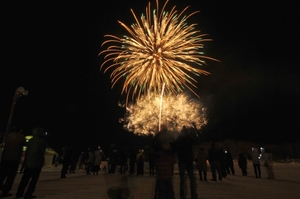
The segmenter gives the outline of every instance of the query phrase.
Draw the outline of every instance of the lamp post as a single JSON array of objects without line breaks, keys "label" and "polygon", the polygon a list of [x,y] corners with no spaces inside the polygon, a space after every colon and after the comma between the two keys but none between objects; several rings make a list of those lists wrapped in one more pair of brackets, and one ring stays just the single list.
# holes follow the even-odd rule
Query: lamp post
[{"label": "lamp post", "polygon": [[5,143],[5,140],[8,133],[9,135],[9,133],[11,129],[12,120],[15,107],[16,103],[19,98],[23,96],[27,96],[28,94],[28,90],[25,90],[24,87],[18,87],[16,90],[14,95],[12,104],[9,117],[8,122],[6,129],[6,130],[2,143],[6,144]]}]

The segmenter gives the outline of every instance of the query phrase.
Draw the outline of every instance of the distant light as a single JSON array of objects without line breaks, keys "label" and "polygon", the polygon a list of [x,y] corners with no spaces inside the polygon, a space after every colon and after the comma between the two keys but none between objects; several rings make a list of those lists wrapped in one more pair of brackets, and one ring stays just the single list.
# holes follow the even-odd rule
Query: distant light
[{"label": "distant light", "polygon": [[27,135],[29,136],[25,136],[26,141],[28,142],[33,136],[31,135]]}]

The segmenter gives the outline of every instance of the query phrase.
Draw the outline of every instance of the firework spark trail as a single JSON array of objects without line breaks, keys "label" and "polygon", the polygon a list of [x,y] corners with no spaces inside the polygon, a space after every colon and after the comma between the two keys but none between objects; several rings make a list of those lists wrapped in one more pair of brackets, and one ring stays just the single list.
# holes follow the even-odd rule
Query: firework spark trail
[{"label": "firework spark trail", "polygon": [[165,84],[163,84],[163,86],[160,97],[160,104],[159,109],[160,107],[159,112],[159,122],[158,131],[161,131],[161,119],[162,111],[163,97]]},{"label": "firework spark trail", "polygon": [[124,82],[122,92],[126,94],[126,105],[130,95],[133,100],[140,97],[145,94],[153,93],[161,93],[162,85],[165,84],[165,94],[177,94],[184,91],[186,88],[190,90],[197,96],[198,96],[193,89],[197,88],[195,76],[202,74],[207,75],[210,73],[198,68],[205,63],[204,59],[217,60],[204,55],[201,49],[204,47],[203,43],[212,39],[203,39],[207,34],[200,34],[200,31],[196,30],[196,24],[192,24],[188,25],[187,20],[199,11],[194,12],[188,15],[184,15],[188,7],[181,12],[176,11],[176,6],[172,7],[170,12],[165,11],[168,0],[166,1],[161,10],[159,10],[158,0],[156,0],[156,9],[151,13],[150,2],[146,8],[146,15],[141,15],[140,21],[132,9],[131,11],[136,22],[129,27],[119,20],[120,25],[125,28],[129,35],[122,38],[112,35],[104,35],[108,38],[101,46],[110,45],[98,54],[105,54],[104,58],[105,60],[99,69],[105,68],[104,72],[112,70],[111,76],[112,88],[119,81],[124,78]]},{"label": "firework spark trail", "polygon": [[[179,133],[183,126],[194,128],[199,130],[202,127],[207,124],[206,113],[205,109],[202,105],[198,100],[191,100],[183,94],[176,95],[163,96],[163,102],[162,110],[161,124],[169,130],[175,133]],[[125,129],[136,134],[145,134],[143,135],[155,134],[158,132],[159,126],[159,117],[158,117],[160,109],[161,96],[153,93],[150,95],[142,96],[133,104],[129,104],[126,108],[127,112],[124,117],[119,120],[123,123]]]}]

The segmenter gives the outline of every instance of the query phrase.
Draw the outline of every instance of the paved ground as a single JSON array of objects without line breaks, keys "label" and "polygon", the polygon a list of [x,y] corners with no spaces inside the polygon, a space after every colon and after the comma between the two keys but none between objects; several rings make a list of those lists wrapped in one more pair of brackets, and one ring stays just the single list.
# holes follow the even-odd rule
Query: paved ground
[{"label": "paved ground", "polygon": [[[38,183],[36,189],[35,194],[38,198],[49,199],[92,199],[96,198],[105,199],[110,199],[106,191],[112,187],[128,187],[130,191],[130,199],[154,199],[154,193],[155,177],[152,177],[146,172],[144,176],[130,176],[126,174],[122,175],[118,174],[108,174],[102,170],[99,175],[91,176],[85,175],[84,170],[78,171],[74,174],[68,174],[66,179],[60,179],[60,167],[49,167],[43,169]],[[279,199],[283,198],[296,199],[300,198],[300,164],[278,164],[274,166],[275,175],[276,179],[272,180],[268,179],[264,168],[262,168],[262,178],[258,179],[254,178],[252,165],[249,164],[248,168],[249,176],[242,176],[239,168],[235,165],[236,175],[229,175],[222,181],[214,182],[210,181],[204,182],[200,181],[197,174],[197,186],[198,194],[200,199],[224,199],[241,198],[245,199],[262,198]],[[179,179],[178,172],[176,169],[173,183],[176,196],[176,199],[179,199]],[[22,174],[18,174],[16,178],[15,183],[11,192],[15,194],[19,182]],[[210,180],[211,174],[209,171],[208,176]],[[14,195],[10,199],[16,197]]]}]

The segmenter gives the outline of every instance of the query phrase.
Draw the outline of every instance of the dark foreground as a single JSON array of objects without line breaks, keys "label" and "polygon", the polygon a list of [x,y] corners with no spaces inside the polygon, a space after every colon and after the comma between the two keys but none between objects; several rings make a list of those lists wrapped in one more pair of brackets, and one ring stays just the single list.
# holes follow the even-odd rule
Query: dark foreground
[{"label": "dark foreground", "polygon": [[[97,175],[86,175],[84,170],[77,171],[76,174],[68,174],[66,179],[60,179],[60,167],[48,168],[43,169],[34,194],[38,196],[37,198],[50,199],[109,199],[107,192],[108,189],[114,187],[128,187],[130,192],[129,199],[153,199],[154,195],[155,177],[152,177],[146,172],[144,176],[130,176],[126,174],[122,175],[118,174],[107,174],[104,170]],[[239,168],[235,165],[236,175],[229,175],[221,181],[214,182],[210,181],[212,173],[208,172],[208,181],[204,182],[200,181],[196,172],[197,182],[197,187],[199,199],[223,199],[241,198],[245,199],[262,198],[279,199],[283,198],[296,199],[300,198],[300,164],[278,164],[274,164],[275,179],[267,179],[265,168],[262,168],[262,178],[257,180],[254,176],[252,165],[248,163],[248,176],[242,176]],[[179,199],[179,177],[178,172],[176,169],[173,183],[176,199]],[[16,178],[15,183],[11,192],[14,196],[9,198],[15,198],[16,190],[21,178],[22,174],[18,174]],[[144,170],[147,171],[147,165]]]}]

